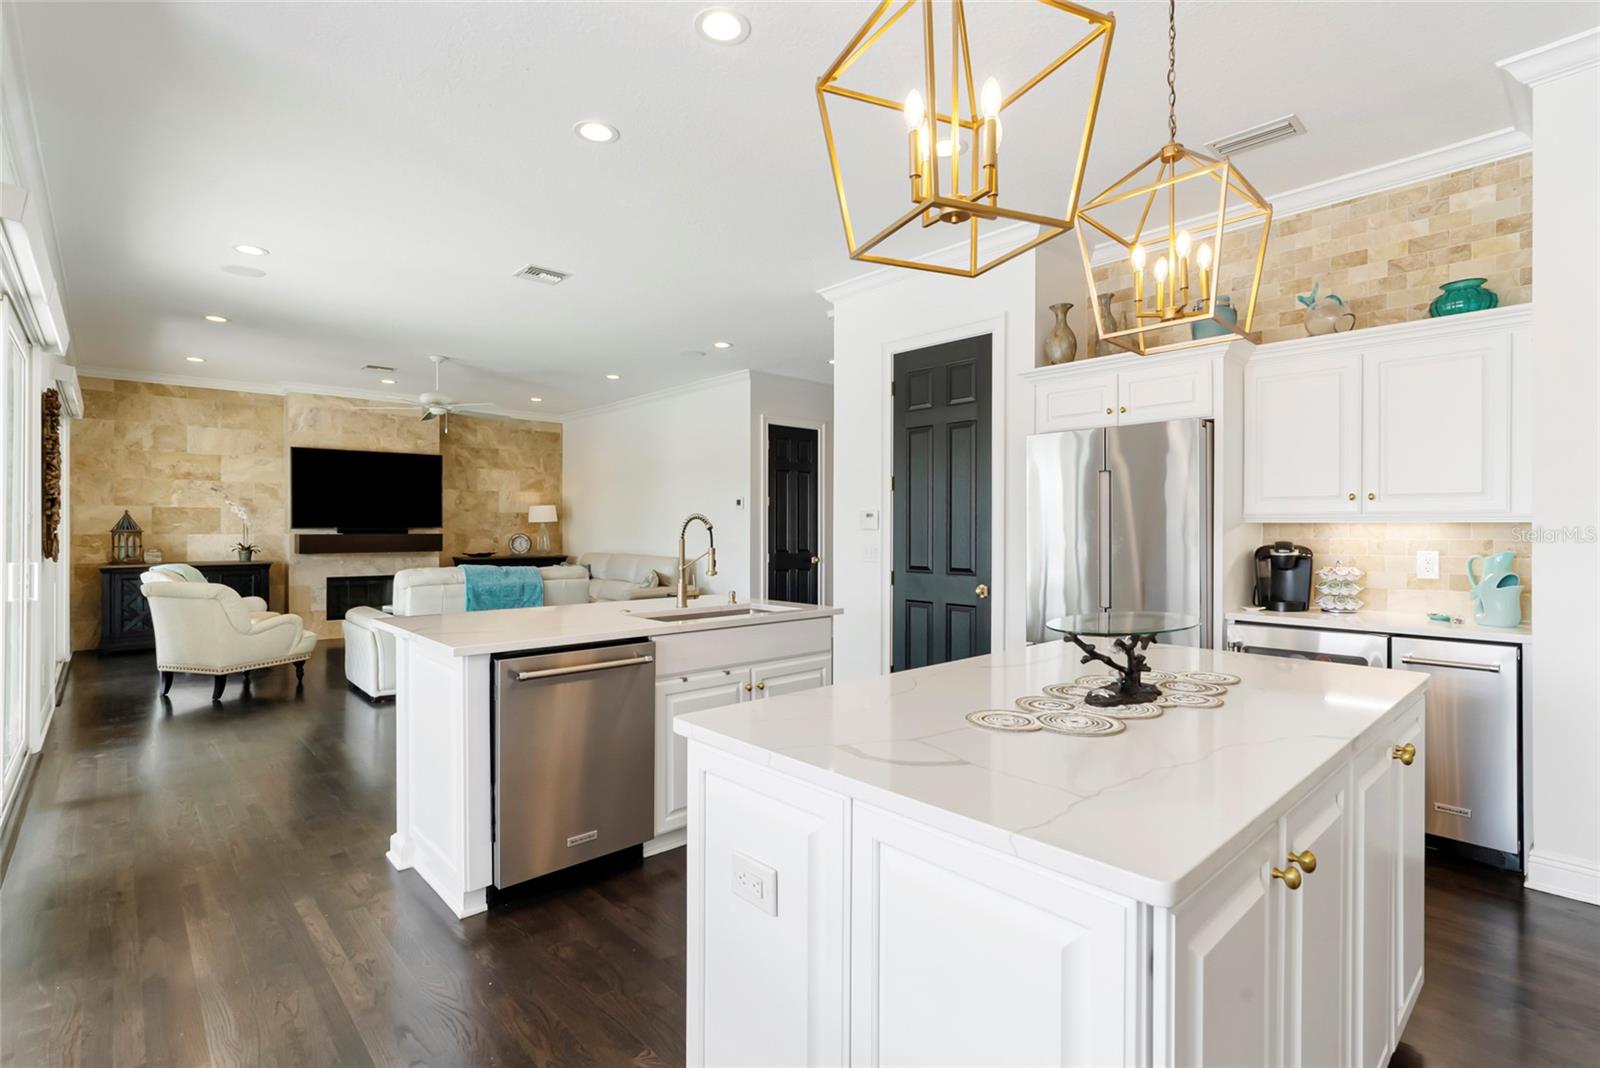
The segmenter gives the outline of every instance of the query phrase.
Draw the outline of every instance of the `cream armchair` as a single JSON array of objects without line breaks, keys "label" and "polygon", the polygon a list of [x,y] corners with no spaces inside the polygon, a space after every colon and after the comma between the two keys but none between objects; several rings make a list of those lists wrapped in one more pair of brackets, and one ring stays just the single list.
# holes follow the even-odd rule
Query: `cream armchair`
[{"label": "cream armchair", "polygon": [[305,630],[299,615],[250,611],[245,602],[260,598],[244,598],[226,585],[161,578],[146,578],[141,589],[148,600],[155,633],[157,666],[162,678],[162,694],[169,692],[175,672],[214,675],[213,701],[221,698],[229,674],[242,674],[248,688],[248,671],[283,664],[294,664],[297,683],[303,679],[304,664],[315,648],[317,636]]}]

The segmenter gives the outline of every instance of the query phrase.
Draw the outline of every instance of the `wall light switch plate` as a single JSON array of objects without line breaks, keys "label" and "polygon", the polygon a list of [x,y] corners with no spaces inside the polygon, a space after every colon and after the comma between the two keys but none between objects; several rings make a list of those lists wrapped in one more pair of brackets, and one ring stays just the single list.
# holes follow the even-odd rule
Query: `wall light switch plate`
[{"label": "wall light switch plate", "polygon": [[1438,579],[1440,575],[1440,555],[1438,551],[1418,551],[1416,555],[1416,577],[1420,579]]},{"label": "wall light switch plate", "polygon": [[863,510],[860,514],[860,529],[865,530],[879,530],[880,524],[879,513],[875,510]]},{"label": "wall light switch plate", "polygon": [[736,896],[745,900],[768,915],[777,916],[777,899],[776,870],[742,853],[733,852],[733,891]]}]

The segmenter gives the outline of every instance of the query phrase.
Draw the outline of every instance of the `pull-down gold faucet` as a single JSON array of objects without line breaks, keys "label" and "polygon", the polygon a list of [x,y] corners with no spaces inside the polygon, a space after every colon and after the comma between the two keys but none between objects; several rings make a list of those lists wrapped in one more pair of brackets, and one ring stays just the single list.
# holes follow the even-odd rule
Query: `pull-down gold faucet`
[{"label": "pull-down gold faucet", "polygon": [[[687,607],[688,574],[700,559],[708,557],[707,577],[717,575],[713,527],[712,523],[704,514],[694,513],[687,517],[682,524],[678,541],[676,598],[678,607]],[[700,521],[705,527],[708,537],[708,550],[692,560],[686,560],[686,535],[689,525],[696,520]]]}]

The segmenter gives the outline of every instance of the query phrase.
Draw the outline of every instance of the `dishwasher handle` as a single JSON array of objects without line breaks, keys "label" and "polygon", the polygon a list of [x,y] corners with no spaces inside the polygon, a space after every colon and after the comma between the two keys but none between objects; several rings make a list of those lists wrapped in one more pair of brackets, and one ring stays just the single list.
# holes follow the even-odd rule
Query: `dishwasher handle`
[{"label": "dishwasher handle", "polygon": [[1408,656],[1402,656],[1399,662],[1409,665],[1459,669],[1495,673],[1499,673],[1502,666],[1496,663],[1487,663]]},{"label": "dishwasher handle", "polygon": [[650,655],[640,655],[632,657],[593,663],[517,672],[513,676],[516,681],[525,681],[571,675],[581,673],[653,663],[654,657]]}]

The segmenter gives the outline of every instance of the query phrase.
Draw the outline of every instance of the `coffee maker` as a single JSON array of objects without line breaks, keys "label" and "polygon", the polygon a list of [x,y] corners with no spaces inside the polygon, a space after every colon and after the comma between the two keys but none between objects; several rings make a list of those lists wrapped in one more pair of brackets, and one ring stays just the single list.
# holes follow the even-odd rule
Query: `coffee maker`
[{"label": "coffee maker", "polygon": [[1312,589],[1313,553],[1307,548],[1284,540],[1259,547],[1255,553],[1255,588],[1253,592],[1253,603],[1270,611],[1285,612],[1303,612],[1309,609]]}]

